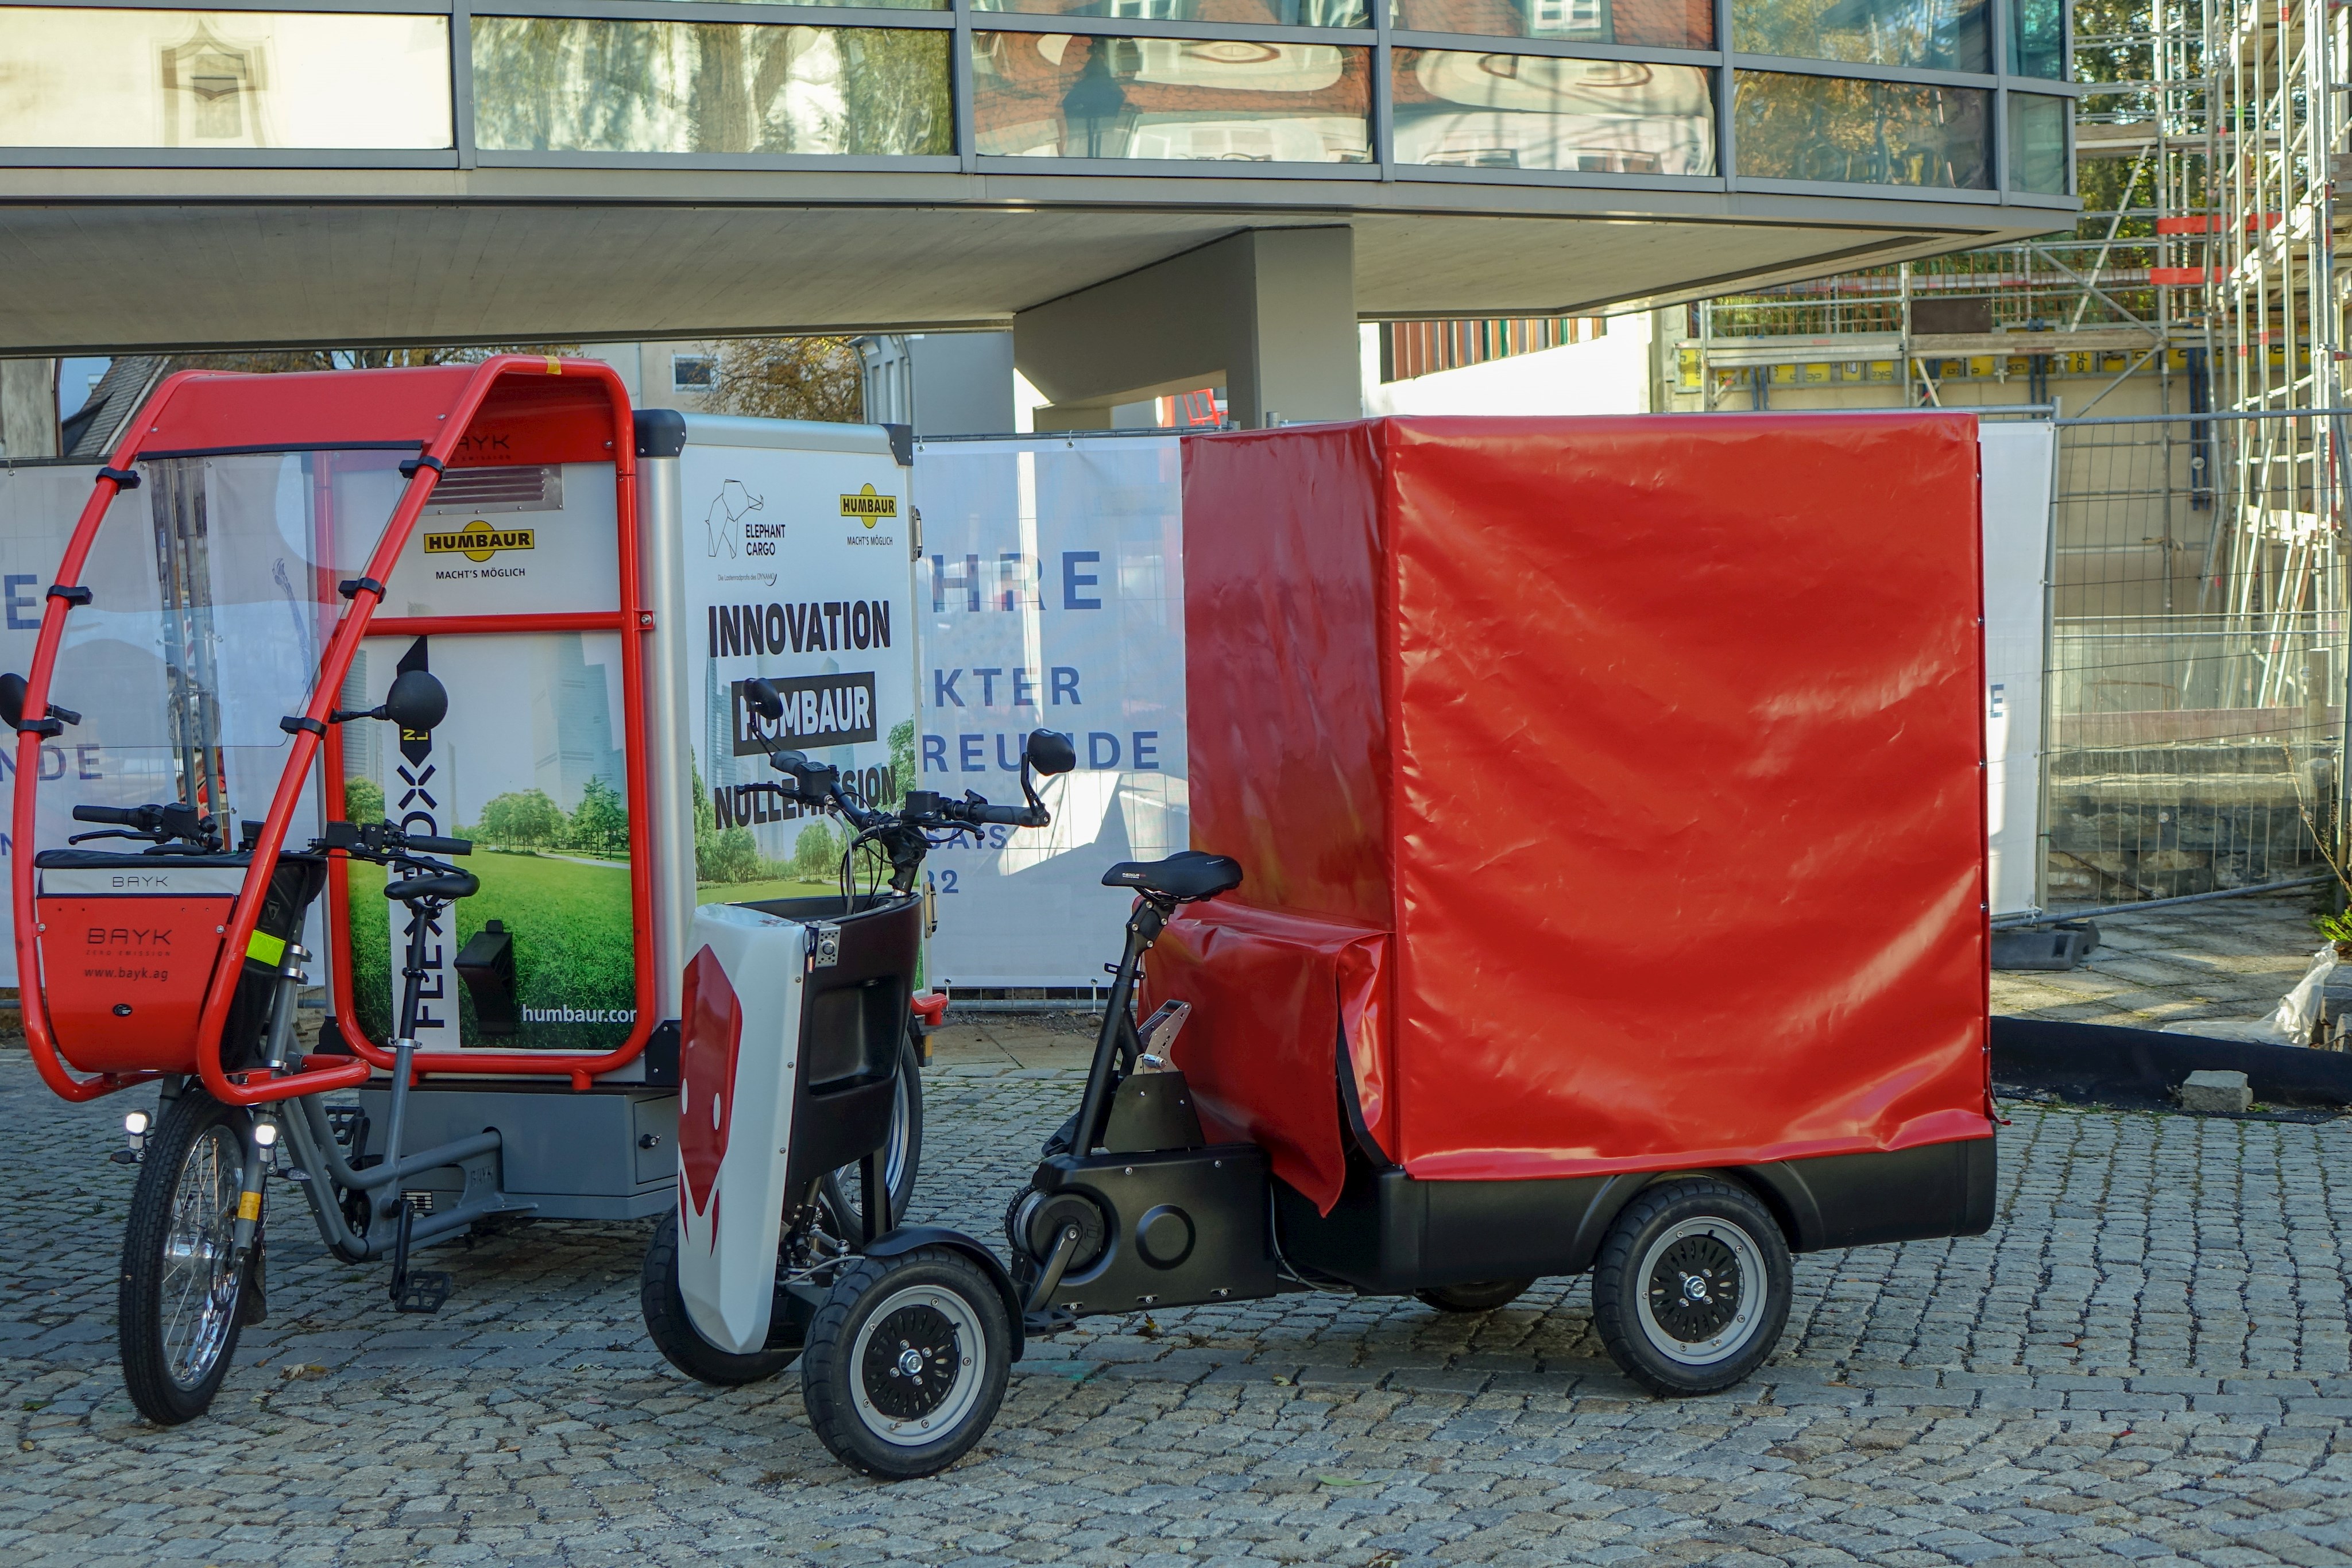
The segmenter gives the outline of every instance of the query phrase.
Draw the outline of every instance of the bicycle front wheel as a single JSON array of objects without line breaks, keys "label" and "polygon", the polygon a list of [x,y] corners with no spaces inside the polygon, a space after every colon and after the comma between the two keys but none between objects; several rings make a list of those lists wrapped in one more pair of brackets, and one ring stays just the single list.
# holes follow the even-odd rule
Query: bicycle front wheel
[{"label": "bicycle front wheel", "polygon": [[226,1374],[238,1339],[252,1259],[236,1260],[234,1244],[248,1125],[247,1114],[191,1087],[172,1102],[149,1136],[125,1230],[120,1282],[119,1333],[125,1384],[136,1407],[160,1426],[182,1424],[205,1413]]}]

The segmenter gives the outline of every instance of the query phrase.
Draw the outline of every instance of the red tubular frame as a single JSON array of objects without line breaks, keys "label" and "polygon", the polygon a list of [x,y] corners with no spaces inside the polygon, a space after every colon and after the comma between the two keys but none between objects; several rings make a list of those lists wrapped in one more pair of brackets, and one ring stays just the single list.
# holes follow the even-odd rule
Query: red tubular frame
[{"label": "red tubular frame", "polygon": [[[357,645],[367,634],[382,592],[362,587],[336,625],[304,716],[320,727],[297,732],[227,926],[198,1025],[195,1061],[205,1089],[225,1103],[249,1106],[360,1084],[394,1058],[370,1042],[351,1039],[358,1059],[249,1084],[222,1070],[219,1039],[279,851]],[[643,714],[643,648],[629,630],[645,628],[637,539],[634,435],[625,389],[610,365],[534,356],[496,356],[477,367],[423,455],[447,464],[494,385],[507,373],[584,376],[602,384],[613,413],[621,609],[591,614],[385,621],[372,629],[379,635],[432,629],[472,632],[589,629],[622,631],[625,710]],[[41,987],[33,863],[42,736],[26,728],[17,735],[18,784],[13,803],[11,884],[23,1018],[31,1054],[45,1082],[64,1099],[79,1103],[163,1074],[152,1071],[75,1079],[56,1048]],[[641,942],[635,956],[637,1022],[625,1045],[601,1056],[439,1051],[414,1057],[417,1077],[427,1071],[569,1075],[575,1090],[636,1058],[656,1025],[651,944]],[[625,745],[630,800],[633,920],[641,934],[651,928],[650,840],[644,810],[648,798],[642,746]],[[379,581],[388,580],[439,475],[425,464],[409,480],[363,575]],[[47,716],[47,694],[68,607],[54,595],[46,601],[24,708],[27,724]],[[102,477],[79,519],[56,578],[58,586],[76,586],[98,528],[120,487]],[[183,386],[220,373],[186,371],[167,379],[129,427],[109,465],[125,471],[136,461],[140,439]],[[349,995],[348,942],[336,942],[337,996]],[[342,857],[335,857],[330,880],[347,889]]]}]

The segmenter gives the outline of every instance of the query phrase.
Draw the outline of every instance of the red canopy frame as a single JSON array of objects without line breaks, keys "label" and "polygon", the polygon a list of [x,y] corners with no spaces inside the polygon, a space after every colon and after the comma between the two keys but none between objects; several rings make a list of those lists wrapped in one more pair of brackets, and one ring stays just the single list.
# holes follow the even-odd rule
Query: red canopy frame
[{"label": "red canopy frame", "polygon": [[[357,1057],[275,1078],[223,1071],[219,1045],[246,951],[307,777],[322,747],[328,784],[341,782],[341,737],[326,722],[362,639],[373,634],[609,629],[621,633],[625,710],[631,729],[643,726],[644,656],[640,634],[652,625],[641,591],[632,415],[625,386],[608,364],[508,354],[467,366],[254,376],[186,371],[164,380],[126,431],[78,521],[44,611],[19,733],[11,885],[24,1027],[42,1080],[62,1098],[79,1103],[163,1075],[159,1070],[75,1076],[59,1053],[42,988],[32,846],[48,691],[70,604],[57,591],[77,587],[100,523],[135,462],[158,455],[415,443],[421,457],[326,648],[300,729],[296,732],[210,976],[194,1057],[204,1086],[223,1103],[248,1106],[357,1085],[394,1060],[382,1046],[345,1033]],[[525,461],[610,461],[614,465],[620,594],[614,612],[530,616],[373,620],[387,581],[443,469]],[[656,1025],[653,958],[648,787],[642,747],[624,747],[629,795],[636,1019],[628,1040],[610,1053],[437,1051],[415,1055],[413,1072],[567,1075],[576,1090],[637,1058]],[[335,994],[350,996],[346,863],[335,855],[330,868]],[[469,460],[468,441],[487,416],[500,421],[500,446]],[[342,807],[331,787],[327,813],[341,819]]]}]

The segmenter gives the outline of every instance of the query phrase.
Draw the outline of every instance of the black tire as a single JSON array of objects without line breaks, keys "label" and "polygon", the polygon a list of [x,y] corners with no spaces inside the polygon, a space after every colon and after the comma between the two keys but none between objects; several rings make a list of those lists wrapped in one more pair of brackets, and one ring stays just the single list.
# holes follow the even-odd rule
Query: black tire
[{"label": "black tire", "polygon": [[688,1375],[712,1386],[738,1386],[772,1377],[787,1367],[798,1351],[789,1345],[740,1354],[727,1352],[711,1345],[694,1326],[682,1299],[677,1272],[678,1225],[675,1211],[662,1218],[648,1247],[641,1275],[641,1308],[649,1335],[668,1362]]},{"label": "black tire", "polygon": [[167,1106],[147,1140],[125,1227],[119,1283],[118,1330],[126,1389],[142,1415],[160,1426],[183,1424],[205,1413],[230,1367],[247,1312],[246,1297],[258,1248],[241,1263],[233,1261],[232,1249],[250,1118],[190,1086]]},{"label": "black tire", "polygon": [[[922,1141],[921,1060],[916,1044],[910,1033],[903,1039],[889,1135],[884,1150],[892,1226],[904,1219],[919,1179]],[[824,1193],[835,1215],[850,1228],[848,1235],[861,1238],[864,1211],[860,1164],[853,1162],[827,1174],[824,1179]]]},{"label": "black tire", "polygon": [[1609,1354],[1628,1376],[1661,1396],[1714,1393],[1744,1380],[1772,1353],[1786,1324],[1791,1300],[1791,1266],[1786,1240],[1777,1221],[1751,1193],[1717,1178],[1692,1177],[1662,1182],[1637,1194],[1613,1223],[1599,1251],[1592,1284],[1596,1322]]},{"label": "black tire", "polygon": [[1425,1304],[1444,1312],[1456,1313],[1479,1313],[1496,1310],[1520,1297],[1535,1281],[1530,1279],[1466,1282],[1414,1291],[1415,1297]]},{"label": "black tire", "polygon": [[994,1283],[972,1260],[948,1247],[922,1247],[895,1257],[861,1259],[842,1271],[812,1326],[801,1365],[806,1409],[820,1440],[842,1462],[868,1475],[893,1480],[929,1475],[945,1469],[970,1449],[993,1420],[1005,1391],[1011,1356],[1011,1324],[1004,1301]]}]

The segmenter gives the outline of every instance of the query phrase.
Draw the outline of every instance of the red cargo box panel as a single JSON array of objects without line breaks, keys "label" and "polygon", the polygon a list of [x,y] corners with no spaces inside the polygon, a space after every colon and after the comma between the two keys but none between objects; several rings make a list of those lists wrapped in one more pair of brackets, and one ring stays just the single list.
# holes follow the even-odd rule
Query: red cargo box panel
[{"label": "red cargo box panel", "polygon": [[1238,893],[1183,912],[1152,957],[1150,991],[1198,1006],[1178,1053],[1212,1119],[1269,1147],[1276,1172],[1327,1211],[1339,1194],[1350,1115],[1387,1159],[1422,1179],[1527,1178],[1769,1162],[1989,1135],[1978,444],[1970,416],[1900,414],[1404,420],[1198,438],[1185,443],[1186,602],[1192,842],[1244,865]]}]

